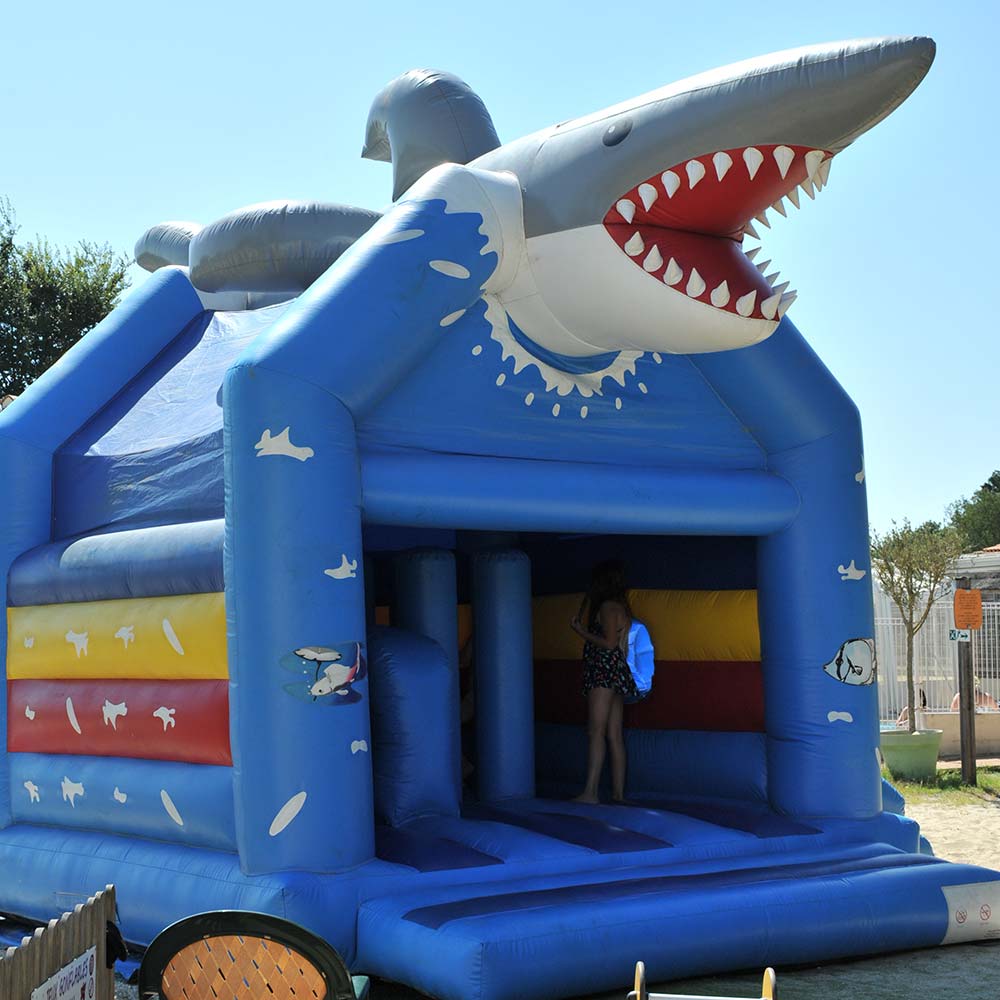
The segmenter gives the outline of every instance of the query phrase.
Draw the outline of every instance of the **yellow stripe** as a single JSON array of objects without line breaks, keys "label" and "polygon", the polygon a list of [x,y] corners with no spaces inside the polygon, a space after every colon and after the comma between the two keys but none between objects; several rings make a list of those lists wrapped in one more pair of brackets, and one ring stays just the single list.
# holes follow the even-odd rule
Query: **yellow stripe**
[{"label": "yellow stripe", "polygon": [[228,679],[224,594],[203,594],[8,608],[7,678],[11,679],[217,679]]},{"label": "yellow stripe", "polygon": [[[646,625],[650,632],[657,660],[710,661],[760,661],[760,648],[756,590],[701,591],[634,590],[628,593],[635,617]],[[582,595],[578,593],[534,599],[534,654],[536,659],[579,659],[582,653],[582,642],[570,629],[569,622],[578,611]]]}]

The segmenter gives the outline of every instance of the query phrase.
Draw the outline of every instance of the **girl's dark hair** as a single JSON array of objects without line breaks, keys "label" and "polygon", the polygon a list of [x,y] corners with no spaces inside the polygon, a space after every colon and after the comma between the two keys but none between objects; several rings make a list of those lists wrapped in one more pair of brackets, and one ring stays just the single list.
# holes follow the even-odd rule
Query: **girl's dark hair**
[{"label": "girl's dark hair", "polygon": [[594,566],[591,573],[591,580],[587,595],[591,628],[595,624],[600,607],[607,601],[615,601],[623,606],[629,619],[633,618],[625,581],[625,569],[621,560],[605,560]]}]

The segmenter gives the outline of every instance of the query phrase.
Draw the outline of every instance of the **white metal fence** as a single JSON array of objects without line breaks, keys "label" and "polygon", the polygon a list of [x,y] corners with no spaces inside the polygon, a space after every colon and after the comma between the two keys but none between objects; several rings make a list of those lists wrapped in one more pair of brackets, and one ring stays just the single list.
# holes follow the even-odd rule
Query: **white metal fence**
[{"label": "white metal fence", "polygon": [[[951,595],[937,602],[916,638],[914,652],[914,678],[917,689],[925,691],[928,711],[948,711],[958,688],[957,657],[958,643],[949,639],[949,632],[954,626]],[[880,719],[894,722],[907,703],[905,626],[899,611],[887,596],[875,589],[875,636],[878,661],[878,679]],[[1000,602],[983,602],[983,628],[972,632],[973,668],[982,689],[1000,701]]]}]

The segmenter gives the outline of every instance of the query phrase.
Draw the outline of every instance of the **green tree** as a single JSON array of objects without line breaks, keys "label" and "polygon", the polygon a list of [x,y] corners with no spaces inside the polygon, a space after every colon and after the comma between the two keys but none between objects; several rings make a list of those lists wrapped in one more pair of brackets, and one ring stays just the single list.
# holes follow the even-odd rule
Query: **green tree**
[{"label": "green tree", "polygon": [[989,478],[970,498],[961,498],[948,509],[951,522],[963,535],[967,551],[977,551],[1000,543],[1000,470],[996,470]]},{"label": "green tree", "polygon": [[909,731],[914,733],[916,726],[916,713],[913,670],[915,637],[925,623],[934,604],[949,591],[947,576],[951,564],[962,553],[962,537],[954,525],[943,526],[931,520],[915,528],[905,518],[900,526],[893,522],[891,529],[884,534],[872,533],[871,545],[872,567],[883,589],[897,605],[903,617],[906,634],[907,699]]},{"label": "green tree", "polygon": [[115,252],[108,246],[82,241],[72,248],[61,250],[40,239],[21,244],[16,241],[18,230],[15,214],[9,201],[0,198],[0,396],[16,395],[48,368],[115,306],[127,285],[128,258]]}]

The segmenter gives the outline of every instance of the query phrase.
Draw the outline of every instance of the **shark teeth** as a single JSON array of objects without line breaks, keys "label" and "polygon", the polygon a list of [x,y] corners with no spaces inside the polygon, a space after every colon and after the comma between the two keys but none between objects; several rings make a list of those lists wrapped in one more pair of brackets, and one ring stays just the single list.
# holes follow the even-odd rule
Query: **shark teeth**
[{"label": "shark teeth", "polygon": [[696,186],[704,177],[706,173],[705,165],[696,159],[692,159],[687,162],[685,169],[688,176],[690,188],[693,190]]},{"label": "shark teeth", "polygon": [[731,297],[727,281],[723,280],[712,292],[710,296],[711,303],[719,309],[727,305]]},{"label": "shark teeth", "polygon": [[645,249],[645,244],[640,234],[637,230],[630,239],[625,244],[624,248],[626,253],[634,257],[642,254]]},{"label": "shark teeth", "polygon": [[723,150],[715,153],[712,159],[715,168],[718,181],[722,181],[729,170],[732,166],[733,162],[731,156]]},{"label": "shark teeth", "polygon": [[736,310],[742,317],[748,317],[752,314],[757,295],[756,290],[752,290],[737,300],[736,305]]},{"label": "shark teeth", "polygon": [[687,295],[691,297],[696,298],[702,295],[706,289],[706,284],[697,270],[693,268],[690,274],[685,290]]},{"label": "shark teeth", "polygon": [[648,183],[639,185],[638,192],[643,204],[645,210],[648,212],[656,201],[658,197],[658,191],[654,186]]},{"label": "shark teeth", "polygon": [[621,199],[616,204],[616,208],[620,215],[624,218],[627,223],[631,223],[634,218],[636,210],[635,204],[628,199]]},{"label": "shark teeth", "polygon": [[813,179],[820,165],[824,159],[825,155],[824,151],[820,150],[812,150],[806,153],[804,159],[807,172],[807,176],[809,180]]},{"label": "shark teeth", "polygon": [[769,320],[775,317],[781,297],[780,293],[770,296],[761,303],[761,312],[764,317]]},{"label": "shark teeth", "polygon": [[760,150],[754,147],[747,147],[743,153],[743,158],[745,163],[751,180],[755,178],[764,160],[764,157]]},{"label": "shark teeth", "polygon": [[793,150],[789,146],[779,145],[773,150],[773,155],[782,179],[786,177],[795,155]]},{"label": "shark teeth", "polygon": [[760,278],[744,266],[726,270],[723,254],[717,258],[683,240],[667,237],[664,242],[659,234],[673,232],[741,241],[747,236],[759,240],[758,227],[771,228],[770,209],[787,218],[790,207],[802,208],[802,191],[811,200],[828,182],[832,155],[825,150],[796,145],[764,143],[758,146],[711,150],[689,156],[663,172],[637,184],[614,204],[604,221],[618,246],[652,277],[707,306],[756,320],[779,321],[796,298],[768,260],[756,264],[759,246],[746,251],[747,262],[759,269]]}]

